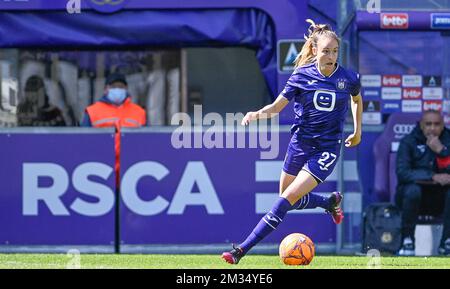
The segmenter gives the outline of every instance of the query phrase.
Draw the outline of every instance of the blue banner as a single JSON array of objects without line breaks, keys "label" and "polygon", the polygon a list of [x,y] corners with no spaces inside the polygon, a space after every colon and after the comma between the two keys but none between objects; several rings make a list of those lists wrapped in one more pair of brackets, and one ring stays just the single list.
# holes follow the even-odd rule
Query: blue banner
[{"label": "blue banner", "polygon": [[43,245],[87,245],[108,246],[112,248],[115,240],[115,219],[114,206],[115,202],[114,143],[113,133],[102,132],[84,134],[68,133],[53,133],[18,132],[0,132],[0,169],[1,173],[0,178],[0,245],[18,246]]},{"label": "blue banner", "polygon": [[436,29],[450,29],[450,13],[432,13],[431,16],[431,28]]},{"label": "blue banner", "polygon": [[[125,132],[122,139],[121,172],[122,179],[121,190],[122,200],[120,212],[121,220],[121,240],[124,245],[191,244],[219,244],[242,241],[260,219],[271,207],[278,197],[278,187],[284,157],[290,137],[289,132],[281,132],[279,137],[278,158],[267,160],[261,158],[262,148],[208,148],[204,146],[196,148],[174,148],[171,144],[172,133],[168,132],[160,133],[141,133]],[[262,243],[278,243],[286,235],[293,232],[301,232],[311,237],[315,242],[324,244],[336,242],[336,226],[322,208],[309,210],[291,211],[278,229],[266,239]],[[358,240],[359,226],[361,208],[355,150],[344,162],[346,189],[348,216],[355,214],[356,218],[349,218],[349,238]],[[329,194],[337,189],[337,169],[324,183],[319,185],[314,191],[320,193]],[[228,139],[233,133],[228,132],[222,136]]]}]

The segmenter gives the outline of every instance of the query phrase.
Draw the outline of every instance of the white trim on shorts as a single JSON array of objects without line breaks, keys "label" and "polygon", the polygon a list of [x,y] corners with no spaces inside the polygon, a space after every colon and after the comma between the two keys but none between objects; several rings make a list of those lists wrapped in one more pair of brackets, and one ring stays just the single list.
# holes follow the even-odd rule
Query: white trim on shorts
[{"label": "white trim on shorts", "polygon": [[320,178],[318,177],[309,170],[303,167],[301,170],[303,170],[309,173],[310,174],[322,183],[325,182]]}]

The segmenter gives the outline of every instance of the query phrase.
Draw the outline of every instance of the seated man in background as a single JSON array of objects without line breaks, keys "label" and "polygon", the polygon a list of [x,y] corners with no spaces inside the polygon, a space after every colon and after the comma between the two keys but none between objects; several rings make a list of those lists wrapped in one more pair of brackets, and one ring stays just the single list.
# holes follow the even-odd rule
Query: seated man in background
[{"label": "seated man in background", "polygon": [[424,212],[428,215],[443,215],[444,228],[438,252],[443,255],[450,255],[450,156],[450,130],[445,128],[443,119],[439,111],[425,111],[419,124],[412,132],[401,140],[397,155],[397,162],[396,171],[398,183],[395,199],[396,205],[402,210],[402,233],[403,243],[398,255],[411,256],[415,255],[415,240],[414,236],[418,215]]},{"label": "seated man in background", "polygon": [[49,97],[46,92],[44,81],[39,75],[34,75],[27,79],[25,84],[24,95],[24,99],[19,104],[17,110],[17,114],[18,126],[65,126],[66,124],[60,109],[50,103]]},{"label": "seated man in background", "polygon": [[115,146],[116,160],[115,164],[116,180],[116,184],[119,185],[120,159],[120,127],[138,127],[145,126],[146,122],[146,114],[145,110],[136,104],[132,103],[127,89],[128,87],[126,79],[124,75],[119,73],[112,73],[106,80],[104,94],[102,98],[93,104],[87,107],[82,121],[81,126],[86,127],[95,127],[99,128],[110,127],[114,127],[116,132],[115,139]]}]

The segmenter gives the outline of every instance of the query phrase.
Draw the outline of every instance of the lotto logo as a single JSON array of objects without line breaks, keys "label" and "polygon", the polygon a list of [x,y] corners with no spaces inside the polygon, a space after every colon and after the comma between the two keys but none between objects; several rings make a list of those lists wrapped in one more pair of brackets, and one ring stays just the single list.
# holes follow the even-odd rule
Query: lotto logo
[{"label": "lotto logo", "polygon": [[384,75],[382,81],[383,86],[396,87],[401,86],[402,79],[400,75]]},{"label": "lotto logo", "polygon": [[443,105],[442,101],[424,101],[423,108],[424,111],[429,110],[431,110],[442,111]]},{"label": "lotto logo", "polygon": [[408,29],[409,22],[408,18],[408,14],[404,13],[383,13],[380,15],[381,19],[381,28],[384,29]]},{"label": "lotto logo", "polygon": [[420,88],[407,88],[403,89],[403,98],[406,99],[420,99],[422,96],[422,89]]}]

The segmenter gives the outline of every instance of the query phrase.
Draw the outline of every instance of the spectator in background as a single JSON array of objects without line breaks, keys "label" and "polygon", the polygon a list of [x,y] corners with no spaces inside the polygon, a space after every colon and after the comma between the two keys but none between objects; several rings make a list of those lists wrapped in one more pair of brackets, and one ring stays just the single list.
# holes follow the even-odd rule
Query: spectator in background
[{"label": "spectator in background", "polygon": [[66,126],[61,110],[57,107],[50,104],[48,95],[46,93],[43,79],[36,75],[32,75],[26,82],[24,92],[24,100],[18,105],[17,112],[18,126]]},{"label": "spectator in background", "polygon": [[127,82],[125,76],[119,73],[112,73],[106,80],[103,98],[95,103],[87,107],[82,121],[81,126],[86,127],[95,127],[99,128],[110,127],[114,127],[116,131],[115,143],[116,161],[116,184],[119,185],[119,178],[120,166],[119,162],[120,158],[120,127],[138,127],[145,126],[146,122],[146,111],[139,106],[131,102],[130,96],[127,90]]},{"label": "spectator in background", "polygon": [[443,118],[439,112],[430,110],[424,113],[418,126],[408,135],[401,140],[397,155],[397,164],[396,169],[398,184],[395,199],[397,205],[402,211],[402,231],[403,243],[398,255],[409,256],[415,255],[414,233],[419,213],[436,216],[443,214],[444,228],[438,253],[445,255],[450,255],[450,136],[450,130],[444,127]]}]

